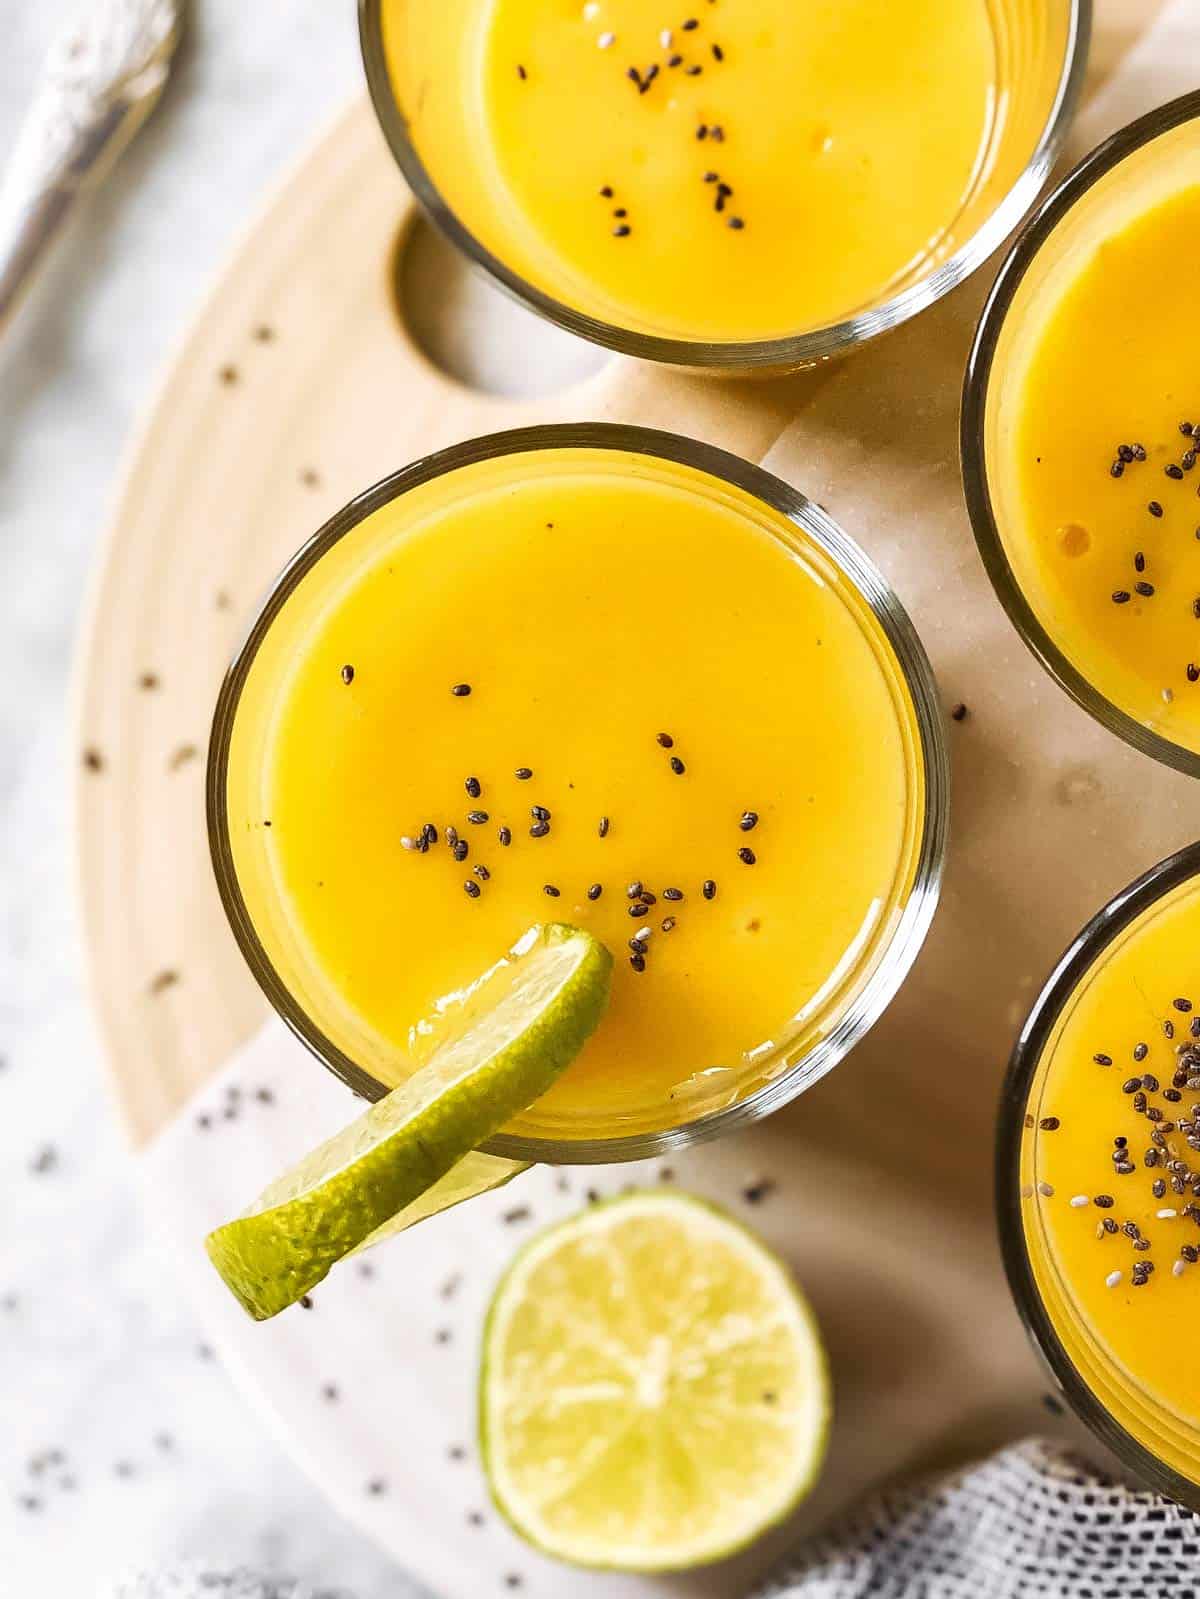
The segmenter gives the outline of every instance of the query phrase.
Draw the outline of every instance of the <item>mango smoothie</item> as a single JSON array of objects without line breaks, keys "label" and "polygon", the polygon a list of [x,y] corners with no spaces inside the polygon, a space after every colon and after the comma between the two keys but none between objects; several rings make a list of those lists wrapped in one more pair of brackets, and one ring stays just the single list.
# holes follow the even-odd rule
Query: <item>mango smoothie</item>
[{"label": "mango smoothie", "polygon": [[618,958],[611,1007],[562,1083],[529,1114],[541,1133],[584,1138],[679,1124],[738,1098],[829,1036],[879,970],[911,898],[926,837],[926,762],[911,692],[891,644],[866,599],[814,538],[752,494],[681,462],[613,449],[579,447],[496,454],[414,484],[344,531],[290,590],[253,655],[234,717],[224,794],[232,862],[245,911],[276,979],[331,1045],[384,1085],[403,1079],[437,1035],[439,1014],[537,921],[569,921],[595,932]]},{"label": "mango smoothie", "polygon": [[554,300],[603,323],[654,335],[696,341],[767,340],[837,323],[882,302],[921,278],[969,239],[1027,165],[1050,111],[1063,69],[1071,8],[1060,0],[1033,8],[1007,0],[806,0],[697,0],[695,10],[650,9],[641,0],[457,0],[432,9],[406,0],[382,0],[382,29],[388,76],[416,159],[456,219],[505,267]]},{"label": "mango smoothie", "polygon": [[1200,1484],[1200,1373],[1178,1353],[1200,1308],[1200,989],[1195,951],[1200,943],[1200,884],[1194,874],[1133,918],[1101,949],[1067,997],[1041,1053],[1028,1098],[1020,1156],[1022,1230],[1033,1279],[1055,1335],[1102,1409],[1156,1459]]},{"label": "mango smoothie", "polygon": [[1179,310],[1172,286],[1181,267],[1200,251],[1200,140],[1194,122],[1150,143],[1100,178],[1068,211],[1042,244],[1005,315],[990,378],[985,443],[988,486],[1005,560],[1037,623],[1090,691],[1140,727],[1190,752],[1200,752],[1200,383],[1200,328]]}]

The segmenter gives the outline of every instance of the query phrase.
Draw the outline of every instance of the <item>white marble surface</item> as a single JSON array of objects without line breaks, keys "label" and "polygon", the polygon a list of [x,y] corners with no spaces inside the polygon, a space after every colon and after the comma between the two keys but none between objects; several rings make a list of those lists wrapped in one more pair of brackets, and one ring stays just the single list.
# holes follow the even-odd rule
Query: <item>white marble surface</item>
[{"label": "white marble surface", "polygon": [[[0,352],[0,1101],[0,1594],[75,1599],[96,1594],[122,1565],[193,1556],[269,1567],[371,1599],[414,1593],[397,1569],[339,1519],[264,1431],[215,1361],[200,1358],[201,1330],[149,1245],[80,991],[71,892],[64,729],[73,638],[86,575],[111,498],[115,464],[161,368],[216,269],[274,180],[360,81],[352,0],[201,0],[169,95],[68,239],[35,303]],[[37,0],[0,0],[0,152],[10,141],[60,7]],[[56,1449],[66,1457],[34,1473],[38,1458]],[[51,1170],[32,1170],[45,1149],[56,1153]]]},{"label": "white marble surface", "polygon": [[[267,1567],[368,1599],[402,1599],[416,1592],[399,1570],[338,1518],[251,1415],[218,1363],[202,1355],[203,1334],[149,1240],[79,987],[71,897],[65,723],[71,650],[86,572],[110,502],[116,461],[161,369],[218,266],[272,183],[360,81],[352,0],[198,0],[191,37],[166,101],[70,237],[28,316],[0,351],[0,1598],[79,1599],[100,1592],[119,1568],[192,1557]],[[10,140],[58,9],[41,0],[0,0],[0,153]],[[459,364],[469,362],[485,303],[480,290],[449,279],[436,257],[415,269],[457,312],[442,348]],[[522,327],[526,374],[563,379],[595,360],[590,351]],[[480,375],[511,377],[511,361],[483,361]]]}]

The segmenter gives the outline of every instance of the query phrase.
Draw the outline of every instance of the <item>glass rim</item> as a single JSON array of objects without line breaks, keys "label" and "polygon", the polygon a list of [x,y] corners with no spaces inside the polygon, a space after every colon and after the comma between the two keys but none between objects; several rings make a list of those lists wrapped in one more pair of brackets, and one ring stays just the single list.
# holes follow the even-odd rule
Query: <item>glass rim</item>
[{"label": "glass rim", "polygon": [[1020,1193],[1020,1159],[1029,1092],[1044,1049],[1066,1004],[1109,946],[1158,901],[1200,873],[1200,841],[1188,845],[1157,863],[1121,890],[1090,918],[1055,964],[1023,1024],[1009,1062],[1000,1101],[995,1148],[995,1205],[1001,1253],[1011,1295],[1024,1328],[1076,1414],[1124,1464],[1160,1493],[1200,1512],[1200,1484],[1183,1477],[1116,1421],[1086,1381],[1060,1340],[1036,1283],[1025,1234]]},{"label": "glass rim", "polygon": [[225,800],[230,744],[241,693],[264,638],[298,584],[334,544],[378,509],[413,488],[458,469],[487,460],[547,449],[604,449],[647,456],[696,469],[749,494],[796,526],[832,560],[866,603],[891,649],[912,703],[925,787],[912,885],[876,965],[835,1026],[789,1066],[731,1105],[668,1128],[601,1138],[535,1137],[502,1133],[483,1146],[487,1153],[515,1160],[584,1164],[640,1159],[671,1152],[748,1125],[786,1104],[834,1067],[877,1020],[900,987],[922,945],[937,904],[947,841],[950,774],[943,719],[933,671],[912,622],[880,572],[822,508],[769,472],[719,448],[667,432],[619,423],[541,425],[483,435],[427,456],[377,482],[329,518],[286,564],[239,645],[221,686],[214,715],[206,774],[206,809],[210,851],[221,901],[245,961],[279,1016],[318,1059],[359,1095],[374,1101],[389,1091],[321,1032],[279,976],[257,935],[234,868]]},{"label": "glass rim", "polygon": [[976,544],[994,591],[1021,639],[1054,681],[1086,712],[1132,747],[1189,776],[1200,776],[1200,754],[1137,721],[1102,693],[1066,655],[1037,616],[1008,559],[992,500],[987,464],[984,429],[993,363],[1009,310],[1030,268],[1058,226],[1093,187],[1123,162],[1157,138],[1200,117],[1200,90],[1190,92],[1146,113],[1109,136],[1079,162],[1030,217],[1011,248],[987,297],[968,358],[960,414],[960,458],[965,500]]},{"label": "glass rim", "polygon": [[393,92],[383,44],[381,0],[358,0],[360,45],[370,97],[385,140],[422,211],[469,261],[489,276],[508,295],[551,322],[611,351],[671,365],[732,372],[802,368],[844,353],[914,317],[967,279],[1019,225],[1050,175],[1081,94],[1087,66],[1092,27],[1093,0],[1071,0],[1068,38],[1054,98],[1034,149],[1020,175],[972,235],[951,256],[880,305],[806,332],[756,340],[702,341],[648,334],[616,325],[577,310],[538,289],[499,260],[458,218],[435,184],[408,134],[407,122]]}]

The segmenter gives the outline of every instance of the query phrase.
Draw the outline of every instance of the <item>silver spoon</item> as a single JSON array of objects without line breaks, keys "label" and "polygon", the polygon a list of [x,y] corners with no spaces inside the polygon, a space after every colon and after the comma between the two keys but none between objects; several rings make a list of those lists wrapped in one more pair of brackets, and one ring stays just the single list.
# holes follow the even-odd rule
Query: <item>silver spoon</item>
[{"label": "silver spoon", "polygon": [[35,97],[17,138],[0,186],[0,331],[2,335],[43,258],[85,189],[103,176],[153,108],[166,83],[182,23],[183,0],[93,0],[86,10],[57,34],[43,66]]}]

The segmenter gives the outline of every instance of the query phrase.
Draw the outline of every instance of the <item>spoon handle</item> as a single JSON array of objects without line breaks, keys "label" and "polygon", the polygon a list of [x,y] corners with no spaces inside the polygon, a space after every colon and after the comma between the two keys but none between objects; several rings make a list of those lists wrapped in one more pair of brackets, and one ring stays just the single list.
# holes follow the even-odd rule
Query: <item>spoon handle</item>
[{"label": "spoon handle", "polygon": [[32,103],[17,138],[0,185],[0,336],[83,190],[103,176],[152,109],[166,83],[181,24],[181,0],[93,0],[85,12],[60,31],[49,50]]}]

